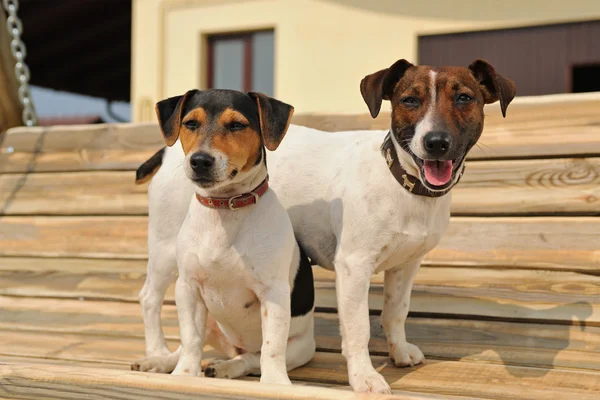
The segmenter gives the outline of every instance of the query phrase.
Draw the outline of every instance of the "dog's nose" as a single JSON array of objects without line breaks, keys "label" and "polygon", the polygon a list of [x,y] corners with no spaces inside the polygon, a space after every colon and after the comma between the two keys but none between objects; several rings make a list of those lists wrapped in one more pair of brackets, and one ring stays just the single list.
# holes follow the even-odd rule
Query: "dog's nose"
[{"label": "dog's nose", "polygon": [[190,158],[190,165],[194,172],[199,173],[205,172],[211,168],[214,164],[215,158],[208,153],[200,152],[193,154]]},{"label": "dog's nose", "polygon": [[434,131],[428,133],[424,136],[423,141],[424,147],[427,152],[429,156],[436,158],[440,158],[447,154],[450,149],[452,142],[451,136],[447,133],[443,132]]}]

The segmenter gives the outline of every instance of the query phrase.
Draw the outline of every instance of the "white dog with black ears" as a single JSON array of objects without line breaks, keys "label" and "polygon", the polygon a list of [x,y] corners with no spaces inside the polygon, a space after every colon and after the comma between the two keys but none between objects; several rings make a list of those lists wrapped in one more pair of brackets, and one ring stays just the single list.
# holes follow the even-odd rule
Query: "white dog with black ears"
[{"label": "white dog with black ears", "polygon": [[[201,376],[202,347],[208,343],[222,351],[230,360],[214,363],[204,370],[204,376],[233,378],[253,373],[261,373],[261,382],[291,384],[287,372],[308,362],[315,353],[313,310],[314,294],[312,268],[306,256],[297,244],[289,217],[273,190],[269,188],[265,147],[274,152],[285,135],[294,109],[290,106],[259,93],[244,93],[226,90],[192,90],[183,95],[160,101],[156,108],[162,134],[169,147],[161,151],[138,169],[138,181],[148,180],[154,174],[149,190],[149,257],[147,281],[141,294],[146,330],[148,358],[132,364],[132,369],[196,376]],[[154,318],[160,318],[160,308],[164,294],[154,297],[156,285],[165,289],[173,279],[178,265],[179,271],[176,286],[176,299],[182,346],[172,354],[168,352],[161,332],[152,331]]]}]

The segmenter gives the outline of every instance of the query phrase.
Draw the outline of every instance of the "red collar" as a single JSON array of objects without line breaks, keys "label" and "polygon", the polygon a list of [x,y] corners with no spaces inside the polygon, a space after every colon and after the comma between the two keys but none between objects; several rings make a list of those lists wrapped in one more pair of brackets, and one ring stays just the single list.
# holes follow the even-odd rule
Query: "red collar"
[{"label": "red collar", "polygon": [[235,210],[252,205],[257,203],[259,198],[266,192],[269,186],[268,183],[268,175],[263,182],[253,190],[250,192],[237,195],[230,197],[204,197],[196,193],[197,200],[203,205],[210,208],[214,208]]}]

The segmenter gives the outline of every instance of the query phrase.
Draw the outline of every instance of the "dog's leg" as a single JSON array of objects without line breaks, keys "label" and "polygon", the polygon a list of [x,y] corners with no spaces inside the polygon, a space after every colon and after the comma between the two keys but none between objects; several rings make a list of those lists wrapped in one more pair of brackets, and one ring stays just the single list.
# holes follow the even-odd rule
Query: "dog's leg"
[{"label": "dog's leg", "polygon": [[289,284],[276,282],[273,286],[268,287],[258,296],[261,303],[262,335],[263,339],[262,341],[260,362],[261,372],[260,382],[282,384],[291,384],[286,369],[286,351],[291,319],[290,290]]},{"label": "dog's leg", "polygon": [[370,283],[370,278],[375,269],[375,263],[368,257],[361,257],[354,255],[344,257],[342,252],[338,250],[338,255],[335,262],[337,299],[342,341],[342,352],[347,361],[349,382],[355,392],[391,393],[390,387],[385,380],[374,368],[371,361],[368,346],[370,338],[370,327],[368,301],[368,294]]},{"label": "dog's leg", "polygon": [[390,357],[394,364],[398,367],[414,366],[424,361],[424,356],[420,349],[416,346],[407,342],[405,332],[405,323],[408,313],[412,288],[416,274],[421,263],[421,259],[406,264],[396,268],[385,271],[384,284],[384,303],[382,315],[382,325],[386,334],[389,348]]},{"label": "dog's leg", "polygon": [[205,304],[196,287],[189,281],[185,277],[180,275],[176,284],[176,302],[179,320],[181,340],[181,352],[179,360],[173,374],[176,375],[182,375],[201,376],[201,367],[202,353],[205,336],[207,313],[207,309]]},{"label": "dog's leg", "polygon": [[164,335],[161,323],[161,312],[166,291],[171,283],[175,281],[177,268],[175,256],[172,251],[165,251],[163,252],[156,252],[150,255],[147,270],[147,275],[145,283],[139,295],[140,303],[142,308],[145,332],[146,350],[146,357],[163,356],[169,355],[170,351],[167,346]]},{"label": "dog's leg", "polygon": [[[231,379],[252,374],[260,373],[260,353],[246,353],[237,356],[230,360],[218,361],[209,364],[205,370],[205,377],[227,378]],[[301,335],[288,340],[286,354],[286,370],[290,371],[308,363],[314,355],[316,348],[314,333],[314,324],[312,312],[299,318],[310,318],[309,328]]]},{"label": "dog's leg", "polygon": [[287,372],[307,364],[314,356],[316,350],[316,346],[314,332],[314,322],[312,310],[309,314],[298,318],[310,318],[310,321],[306,331],[299,336],[293,337],[288,340],[286,355],[286,362]]}]

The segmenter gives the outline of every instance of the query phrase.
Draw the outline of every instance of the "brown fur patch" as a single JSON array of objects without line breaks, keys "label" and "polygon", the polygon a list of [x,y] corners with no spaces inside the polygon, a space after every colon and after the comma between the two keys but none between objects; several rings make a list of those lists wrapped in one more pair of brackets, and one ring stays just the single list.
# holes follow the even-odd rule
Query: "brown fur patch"
[{"label": "brown fur patch", "polygon": [[227,130],[227,126],[234,122],[239,122],[248,126],[248,122],[242,114],[232,109],[227,109],[220,114],[218,120],[219,126],[223,129],[222,133],[218,133],[213,136],[212,147],[228,155],[230,164],[235,167],[244,172],[252,168],[261,154],[261,143],[259,133],[249,126],[239,131],[231,132]]},{"label": "brown fur patch", "polygon": [[[468,69],[463,67],[445,67],[432,70],[436,72],[435,86],[436,94],[436,103],[434,104],[435,128],[450,133],[457,141],[464,140],[473,141],[478,139],[483,126],[483,112],[484,96],[478,83]],[[431,67],[419,67],[407,71],[402,80],[396,85],[392,101],[392,125],[397,133],[401,131],[406,127],[415,125],[424,118],[431,105],[432,96],[431,91]],[[410,107],[403,104],[402,99],[408,96],[415,97],[421,104],[417,107]],[[459,105],[455,101],[459,94],[466,94],[474,98],[472,102]],[[466,134],[464,138],[459,137]]]},{"label": "brown fur patch", "polygon": [[[203,138],[202,132],[208,122],[206,112],[203,108],[199,107],[192,110],[182,118],[179,137],[185,154],[187,154],[197,148],[198,148]],[[199,124],[198,129],[192,131],[185,126],[185,123],[190,121],[195,119]]]}]

